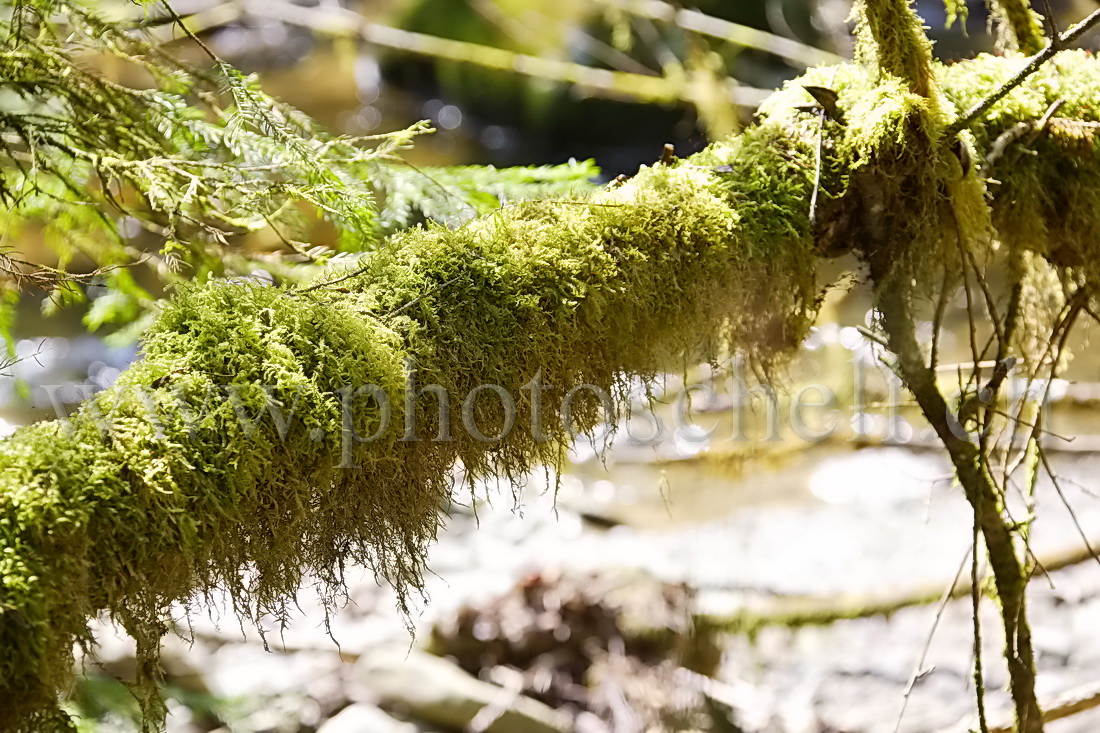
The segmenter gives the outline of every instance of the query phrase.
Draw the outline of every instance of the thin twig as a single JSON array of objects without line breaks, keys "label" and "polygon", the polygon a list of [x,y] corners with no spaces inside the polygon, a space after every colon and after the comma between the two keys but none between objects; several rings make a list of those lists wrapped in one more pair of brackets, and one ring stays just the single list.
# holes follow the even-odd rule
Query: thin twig
[{"label": "thin twig", "polygon": [[1022,70],[987,97],[975,105],[945,130],[944,139],[952,142],[958,134],[976,121],[998,102],[1021,84],[1044,64],[1057,54],[1060,49],[1071,44],[1094,27],[1100,22],[1100,8],[1065,33],[1051,40],[1043,50],[1032,58]]},{"label": "thin twig", "polygon": [[1041,445],[1038,449],[1038,456],[1056,491],[1059,497],[1069,514],[1076,530],[1080,536],[1086,548],[1099,565],[1100,563],[1100,557],[1093,548],[1080,522],[1076,513],[1065,494],[1060,484],[1059,478],[1053,469]]},{"label": "thin twig", "polygon": [[314,262],[317,260],[296,243],[284,236],[273,221],[266,213],[262,213],[261,215],[270,228],[281,242],[290,249],[310,262]]},{"label": "thin twig", "polygon": [[967,550],[963,557],[951,582],[945,590],[939,601],[932,625],[927,636],[919,658],[913,670],[904,693],[902,705],[893,733],[899,732],[911,694],[918,679],[925,674],[924,669],[925,660],[930,649],[936,630],[948,603],[952,598],[968,559],[974,551],[973,543]]},{"label": "thin twig", "polygon": [[[973,363],[981,363],[984,351],[979,351],[977,344],[977,327],[974,310],[974,300],[970,285],[969,278],[964,257],[962,272],[962,279],[966,302],[966,310],[969,323],[968,332]],[[977,370],[971,372],[964,390],[960,373],[960,392],[965,393],[976,380]],[[957,232],[957,243],[961,253],[965,248],[962,237],[961,227],[956,216],[954,216]]]},{"label": "thin twig", "polygon": [[985,300],[988,313],[998,340],[1000,344],[1005,343],[1005,335],[1001,326],[1001,321],[996,307],[994,298],[980,270],[979,266],[973,253],[969,248],[964,246],[963,249],[965,256],[974,272],[976,281],[977,282]]},{"label": "thin twig", "polygon": [[945,265],[943,278],[932,325],[932,342],[929,366],[934,370],[938,369],[939,347],[943,322],[946,311],[950,278],[950,269]]},{"label": "thin twig", "polygon": [[[997,509],[1000,502],[997,487],[992,483],[978,446],[956,434],[952,428],[949,406],[936,384],[934,371],[925,363],[920,343],[917,338],[909,291],[892,283],[887,287],[876,288],[876,303],[893,351],[898,357],[899,373],[919,404],[922,412],[944,444],[967,499],[973,508],[975,521],[984,540],[998,593],[1001,600],[999,611],[1005,634],[1005,658],[1009,675],[1009,687],[1018,716],[1023,720],[1039,713],[1034,691],[1034,654],[1027,628],[1021,584],[1022,566],[1015,546],[1014,529]],[[872,277],[881,274],[872,270]]]},{"label": "thin twig", "polygon": [[[817,113],[818,119],[818,125],[816,149],[814,182],[810,205],[809,222],[812,229],[815,225],[817,214],[817,205],[821,184],[823,161],[824,131],[825,122],[831,113],[823,103]],[[831,85],[835,83],[836,76],[839,69],[839,65],[833,72]],[[807,89],[811,96],[817,97],[811,89],[817,90],[815,86]]]},{"label": "thin twig", "polygon": [[1044,7],[1044,12],[1047,28],[1050,38],[1050,43],[1060,50],[1060,35],[1057,26],[1056,17],[1053,9],[1050,0],[1042,0]]},{"label": "thin twig", "polygon": [[[1076,291],[1066,304],[1066,311],[1054,328],[1051,337],[1039,360],[1040,365],[1050,358],[1050,370],[1039,405],[1039,411],[1029,439],[1022,453],[1005,474],[1006,481],[1019,468],[1027,454],[1027,447],[1033,440],[1038,447],[1040,435],[1042,412],[1042,407],[1049,399],[1051,387],[1057,371],[1057,366],[1066,347],[1069,334],[1076,319],[1089,299],[1083,288]],[[1029,380],[1029,389],[1032,380]]]},{"label": "thin twig", "polygon": [[1041,421],[1037,420],[1033,422],[1029,422],[1021,418],[1014,418],[1008,413],[993,407],[988,408],[998,415],[1010,419],[1014,419],[1018,424],[1035,431],[1037,435],[1048,436],[1067,443],[1071,443],[1076,440],[1076,436],[1068,436],[1054,432],[1042,427]]},{"label": "thin twig", "polygon": [[102,277],[119,270],[138,266],[151,259],[151,255],[143,254],[135,261],[117,265],[106,265],[84,273],[72,273],[61,269],[33,263],[10,255],[0,249],[0,274],[5,275],[20,287],[29,286],[45,289],[55,288],[65,283],[93,284]]},{"label": "thin twig", "polygon": [[814,184],[810,204],[809,221],[811,228],[816,224],[816,213],[822,173],[823,144],[824,134],[824,124],[827,114],[824,109],[820,109],[817,114],[818,118],[818,132],[816,149],[815,170]]},{"label": "thin twig", "polygon": [[[1033,450],[1036,460],[1032,460],[1027,479],[1028,494],[1025,499],[1029,512],[1029,518],[1026,523],[1020,526],[1020,534],[1029,550],[1028,537],[1034,505],[1034,494],[1038,479],[1038,465],[1043,465],[1048,472],[1091,556],[1098,560],[1071,507],[1068,503],[1048,462],[1040,438],[1043,433],[1042,424],[1042,407],[1049,398],[1051,386],[1073,325],[1082,308],[1088,301],[1087,295],[1083,289],[1077,291],[1067,304],[1068,309],[1065,315],[1056,325],[1049,343],[1044,351],[1044,358],[1057,338],[1057,349],[1052,355],[1049,374],[1031,432],[1018,459],[1008,471],[1001,474],[1006,487],[1011,482],[1012,474]],[[1042,567],[1037,558],[1032,555],[1038,567]],[[1049,573],[1043,568],[1044,573],[1049,578]]]},{"label": "thin twig", "polygon": [[985,706],[985,691],[983,669],[981,641],[981,623],[979,614],[981,594],[978,581],[979,575],[978,545],[980,538],[980,514],[976,509],[974,516],[971,562],[971,593],[973,632],[973,652],[974,658],[973,677],[975,685],[976,701],[979,727],[980,733],[989,733],[986,719]]},{"label": "thin twig", "polygon": [[647,19],[671,23],[681,29],[729,42],[744,47],[766,52],[805,67],[845,63],[845,58],[824,50],[778,35],[704,14],[699,11],[678,7],[679,3],[667,3],[660,0],[607,0],[608,4],[626,13]]},{"label": "thin twig", "polygon": [[163,0],[162,3],[173,20],[185,34],[189,38],[208,56],[217,64],[221,64],[224,62],[194,33],[190,29],[167,0]]},{"label": "thin twig", "polygon": [[369,265],[365,265],[338,278],[332,280],[319,283],[293,291],[296,294],[302,294],[311,292],[323,288],[329,287],[341,283],[366,272],[369,268]]},{"label": "thin twig", "polygon": [[980,175],[984,178],[990,178],[993,168],[1011,146],[1029,134],[1027,144],[1033,144],[1048,126],[1052,118],[1065,103],[1065,99],[1058,99],[1050,105],[1042,117],[1036,122],[1020,122],[1014,125],[1004,132],[993,142],[981,168]]}]

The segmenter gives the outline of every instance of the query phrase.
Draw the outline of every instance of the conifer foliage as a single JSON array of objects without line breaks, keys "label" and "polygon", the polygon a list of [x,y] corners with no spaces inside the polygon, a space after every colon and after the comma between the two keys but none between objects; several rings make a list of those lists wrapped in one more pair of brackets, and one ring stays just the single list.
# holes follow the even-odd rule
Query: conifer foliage
[{"label": "conifer foliage", "polygon": [[[37,283],[52,287],[55,306],[83,299],[83,291],[65,271],[79,254],[101,267],[93,279],[113,296],[99,299],[87,320],[92,327],[111,321],[126,323],[152,305],[152,295],[137,282],[168,284],[211,276],[244,275],[262,266],[287,279],[309,278],[319,264],[351,260],[377,247],[385,234],[427,219],[458,225],[505,203],[584,189],[598,172],[590,163],[498,170],[477,167],[413,168],[399,154],[430,129],[424,122],[393,133],[358,138],[328,134],[303,113],[264,94],[257,80],[216,59],[206,71],[182,63],[145,37],[134,22],[109,22],[84,4],[65,0],[26,0],[0,4],[0,124],[4,131],[0,153],[0,197],[6,252],[21,237],[41,237],[57,258],[52,279],[11,254],[0,262],[10,287],[38,273]],[[257,258],[242,244],[248,234],[274,228],[286,245],[281,259]],[[323,219],[338,234],[331,247],[304,245],[294,235],[306,236]]]}]

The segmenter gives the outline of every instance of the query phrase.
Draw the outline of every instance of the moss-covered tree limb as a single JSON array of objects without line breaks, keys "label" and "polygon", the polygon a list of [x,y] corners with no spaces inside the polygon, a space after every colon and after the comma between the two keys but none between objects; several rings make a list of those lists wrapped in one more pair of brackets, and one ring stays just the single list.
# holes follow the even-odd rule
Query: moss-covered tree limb
[{"label": "moss-covered tree limb", "polygon": [[[957,430],[952,411],[937,386],[934,365],[928,363],[914,331],[918,319],[913,307],[915,283],[925,280],[918,258],[926,252],[944,252],[943,245],[953,240],[962,253],[978,244],[980,233],[965,225],[970,216],[959,211],[964,208],[979,209],[962,188],[951,191],[951,174],[944,171],[936,124],[938,90],[931,80],[931,51],[923,34],[898,19],[909,11],[905,0],[897,0],[898,8],[887,10],[885,0],[869,0],[861,4],[872,39],[881,69],[899,77],[913,93],[928,101],[928,107],[913,107],[903,150],[877,149],[875,167],[856,176],[850,194],[860,214],[856,226],[864,240],[862,245],[875,289],[875,300],[891,350],[897,357],[896,370],[948,451],[959,481],[972,508],[987,549],[1001,607],[1012,696],[1021,733],[1041,733],[1042,717],[1035,694],[1035,668],[1025,604],[1026,568],[1017,555],[1012,524],[1004,514],[1001,498],[985,464],[980,447]],[[914,199],[924,202],[913,217],[907,209]],[[969,263],[963,254],[955,271],[965,273]],[[966,166],[959,165],[962,179],[970,176]],[[956,232],[948,231],[951,221],[956,224]]]},{"label": "moss-covered tree limb", "polygon": [[[852,194],[862,213],[860,225],[866,238],[867,261],[875,288],[875,301],[890,348],[897,357],[895,369],[948,451],[961,487],[974,512],[976,554],[979,530],[986,546],[1001,612],[1010,685],[1018,733],[1042,733],[1043,723],[1035,689],[1035,667],[1026,608],[1027,566],[1017,555],[1013,524],[1004,512],[1003,500],[989,472],[981,446],[956,429],[957,420],[936,383],[935,364],[928,363],[917,339],[913,268],[903,262],[916,262],[912,247],[926,248],[953,238],[951,232],[944,232],[944,223],[954,220],[958,227],[954,239],[960,251],[970,250],[976,242],[962,224],[961,196],[948,194],[940,211],[925,208],[921,222],[904,221],[899,214],[912,197],[935,202],[937,188],[947,193],[947,180],[933,168],[940,147],[936,134],[919,134],[921,124],[914,119],[908,140],[910,157],[891,156],[880,158],[878,170],[858,178]],[[865,24],[877,52],[879,68],[907,82],[911,91],[929,100],[932,115],[939,92],[931,80],[931,48],[906,0],[864,0]],[[979,718],[983,709],[980,660],[976,666]],[[965,289],[968,264],[965,255],[959,259]],[[980,646],[975,625],[975,650],[980,655]],[[890,188],[882,188],[882,179],[894,182]],[[899,7],[886,10],[891,2]],[[970,173],[962,166],[963,178]],[[974,352],[975,363],[982,358]]]},{"label": "moss-covered tree limb", "polygon": [[1032,7],[1029,0],[993,0],[989,5],[998,29],[998,47],[1003,50],[1015,51],[1028,55],[1037,54],[1044,46],[1043,22],[1041,17]]},{"label": "moss-covered tree limb", "polygon": [[[959,420],[937,386],[933,362],[929,363],[916,336],[917,313],[914,302],[930,293],[928,266],[920,261],[929,255],[947,260],[946,272],[960,273],[968,294],[967,272],[976,260],[975,251],[989,238],[979,213],[984,209],[964,181],[971,176],[966,160],[972,154],[965,141],[959,141],[957,174],[947,162],[944,141],[951,143],[959,133],[1014,90],[1011,81],[986,97],[945,129],[938,85],[932,80],[930,46],[905,0],[864,0],[856,5],[861,19],[861,56],[873,59],[880,73],[898,80],[925,104],[913,103],[903,124],[903,144],[876,146],[871,165],[853,176],[847,199],[857,213],[851,216],[849,236],[857,236],[874,285],[876,306],[891,350],[897,356],[896,369],[946,448],[975,517],[975,543],[979,529],[989,555],[1005,638],[1005,652],[1018,730],[1022,733],[1042,733],[1043,720],[1035,691],[1035,667],[1026,608],[1027,563],[1018,556],[1015,524],[1005,510],[1004,501],[987,463],[983,445],[958,429]],[[1046,60],[1041,53],[1024,71],[1038,73]],[[1003,342],[1004,324],[994,324]],[[974,362],[982,359],[975,346]]]},{"label": "moss-covered tree limb", "polygon": [[[958,428],[958,420],[937,386],[934,369],[916,337],[916,301],[927,293],[913,246],[925,251],[938,251],[935,245],[954,240],[960,253],[959,271],[969,294],[966,271],[975,261],[973,248],[987,238],[972,226],[972,212],[979,210],[972,197],[968,206],[965,192],[936,170],[936,158],[943,155],[940,139],[954,140],[954,136],[992,109],[1030,75],[1039,71],[1061,46],[1062,38],[1056,38],[1022,70],[943,130],[921,123],[916,111],[907,141],[910,157],[882,156],[876,171],[856,178],[852,189],[853,201],[861,213],[857,228],[866,239],[864,249],[875,289],[877,306],[890,348],[897,355],[896,370],[948,451],[961,487],[974,511],[976,538],[979,530],[988,552],[1005,639],[1004,657],[1007,663],[1017,728],[1020,733],[1042,733],[1044,720],[1035,693],[1035,667],[1026,608],[1026,587],[1030,572],[1016,545],[1016,525],[1005,509],[1003,495],[988,465],[984,442],[976,442]],[[886,0],[867,0],[859,6],[864,14],[864,45],[874,47],[879,70],[900,77],[913,92],[929,99],[928,114],[934,115],[939,91],[930,83],[924,83],[924,67],[931,62],[923,33],[914,42],[902,19],[908,6],[888,13]],[[934,203],[918,212],[918,224],[897,215],[913,197],[933,203],[939,190],[943,196],[942,208],[937,212]],[[1066,41],[1088,30],[1092,18],[1066,34]],[[1002,342],[999,352],[1007,351],[1002,323],[993,323]],[[954,234],[943,229],[952,221],[956,227]],[[962,164],[962,178],[969,177],[968,165]],[[957,154],[961,164],[969,153]],[[983,357],[975,350],[975,363]]]},{"label": "moss-covered tree limb", "polygon": [[[903,609],[932,604],[940,600],[960,599],[969,596],[973,588],[972,579],[961,575],[946,592],[942,584],[925,584],[890,593],[811,595],[781,595],[730,613],[698,615],[697,621],[709,627],[735,633],[752,634],[771,625],[792,628],[827,625],[840,621],[877,616],[889,616]],[[1048,574],[1075,565],[1096,560],[1089,544],[1081,543],[1038,557],[1034,564]]]},{"label": "moss-covered tree limb", "polygon": [[[226,588],[244,617],[285,613],[307,572],[338,588],[341,568],[353,560],[372,566],[403,594],[420,587],[424,551],[438,529],[438,508],[451,494],[450,468],[459,460],[472,477],[500,474],[517,479],[539,464],[558,461],[570,431],[549,408],[540,431],[531,429],[535,398],[522,388],[538,376],[550,389],[539,395],[550,406],[574,385],[593,384],[613,394],[629,373],[646,373],[716,354],[723,343],[735,343],[764,360],[799,343],[812,318],[816,296],[807,207],[812,170],[810,150],[766,125],[680,165],[649,168],[630,182],[587,200],[519,205],[454,231],[438,228],[411,231],[371,261],[367,271],[334,287],[305,292],[222,282],[182,292],[168,304],[144,344],[144,358],[69,421],[24,428],[0,447],[0,695],[8,728],[40,731],[62,723],[51,701],[71,678],[73,642],[88,642],[87,620],[106,610],[135,635],[151,683],[166,608]],[[497,441],[477,439],[458,417],[458,404],[480,385],[499,385],[516,399],[518,429]],[[404,388],[412,367],[418,384],[441,384],[456,403],[449,435],[440,436],[431,396],[416,409],[420,430],[407,436]],[[490,393],[477,402],[471,419],[481,433],[494,436],[501,424],[500,402]],[[579,428],[590,428],[601,419],[599,405],[578,398],[571,415]],[[267,412],[271,400],[297,416],[285,430]],[[375,402],[382,393],[390,399],[390,430]],[[378,440],[349,443],[350,429]],[[723,164],[738,170],[737,176],[712,171]]]},{"label": "moss-covered tree limb", "polygon": [[[0,445],[0,702],[8,729],[37,731],[65,725],[54,696],[70,683],[73,642],[89,643],[88,619],[108,612],[138,639],[147,709],[154,713],[157,646],[170,603],[194,603],[217,588],[228,590],[241,616],[283,615],[307,575],[334,593],[346,562],[366,562],[405,594],[420,588],[425,550],[438,526],[437,506],[451,494],[450,469],[459,461],[473,478],[499,473],[518,480],[536,465],[560,460],[571,427],[592,428],[602,416],[598,403],[576,398],[570,427],[548,408],[581,384],[620,394],[628,379],[735,349],[767,364],[799,344],[816,307],[815,258],[855,250],[872,263],[878,284],[912,281],[930,265],[951,260],[960,211],[977,247],[989,242],[990,223],[1013,222],[1024,207],[1030,229],[1005,233],[1006,246],[1027,246],[1057,262],[1094,262],[1100,178],[1094,127],[1100,122],[1100,64],[1082,54],[1063,54],[1033,81],[1009,94],[967,138],[977,160],[1011,126],[1040,118],[1055,99],[1066,99],[1059,122],[988,193],[982,180],[933,143],[953,112],[966,109],[1015,71],[1009,62],[988,58],[930,70],[947,104],[937,105],[891,74],[876,80],[856,65],[811,71],[801,82],[835,88],[847,123],[827,122],[821,217],[814,229],[809,222],[819,118],[800,109],[809,101],[799,84],[773,96],[758,125],[687,160],[646,169],[624,184],[586,198],[515,205],[456,230],[421,228],[397,237],[356,276],[310,292],[227,282],[183,290],[168,304],[144,344],[144,358],[68,422],[31,425]],[[432,394],[407,409],[403,393],[414,369],[416,385],[439,384],[453,401],[451,433],[442,433]],[[508,416],[485,390],[459,418],[459,405],[481,385],[497,385],[515,400],[514,429],[494,441]],[[881,301],[890,319],[912,319],[908,288]],[[923,369],[904,330],[895,347],[909,359],[918,390]],[[966,470],[973,449],[960,444],[954,448]],[[1057,218],[1066,200],[1072,221]],[[943,406],[929,397],[930,415]]]},{"label": "moss-covered tree limb", "polygon": [[[1075,215],[1073,227],[1067,227],[1055,211],[1079,194],[1095,205],[1097,148],[1094,112],[1073,106],[1081,118],[1065,119],[1028,143],[1042,152],[1027,162],[1021,154],[1014,169],[1004,171],[987,189],[995,198],[990,212],[981,201],[986,182],[975,179],[960,157],[953,163],[942,140],[944,123],[952,115],[933,100],[915,93],[914,75],[894,81],[894,92],[868,110],[893,119],[889,127],[875,114],[852,114],[844,98],[851,82],[838,71],[834,81],[847,119],[855,119],[837,141],[837,151],[850,155],[848,185],[836,215],[823,228],[821,246],[826,252],[853,243],[868,264],[876,293],[876,301],[891,348],[897,356],[897,370],[947,448],[963,490],[972,505],[990,556],[1007,643],[1006,656],[1020,731],[1042,731],[1042,719],[1034,692],[1035,672],[1025,608],[1026,564],[1017,554],[1014,522],[1008,517],[980,446],[958,430],[958,422],[936,384],[933,370],[914,334],[920,301],[934,294],[934,265],[947,263],[947,271],[961,274],[988,245],[996,222],[996,237],[1013,252],[1041,252],[1053,262],[1069,265],[1089,283],[1097,282],[1087,256],[1075,257],[1070,253],[1091,251],[1096,245],[1095,228],[1084,215]],[[1098,90],[1084,69],[1094,63],[1082,54],[1064,54],[1026,88],[1016,88],[990,110],[987,124],[971,130],[974,153],[983,158],[1007,128],[1038,122],[1063,94],[1094,96]],[[982,60],[941,73],[937,85],[954,110],[966,110],[988,93],[975,90],[965,81],[984,76],[997,64]],[[811,74],[810,84],[823,84],[825,76]],[[1026,185],[1031,198],[1020,196],[1020,185]],[[1052,89],[1043,85],[1066,74]],[[890,126],[899,138],[883,134]],[[1012,229],[1026,220],[1027,228]]]},{"label": "moss-covered tree limb", "polygon": [[990,94],[981,100],[952,123],[944,135],[949,139],[972,124],[1014,89],[1022,84],[1033,74],[1067,46],[1073,43],[1100,23],[1100,10],[1097,10],[1064,33],[1053,37],[1039,52],[1034,55],[1020,71]]}]

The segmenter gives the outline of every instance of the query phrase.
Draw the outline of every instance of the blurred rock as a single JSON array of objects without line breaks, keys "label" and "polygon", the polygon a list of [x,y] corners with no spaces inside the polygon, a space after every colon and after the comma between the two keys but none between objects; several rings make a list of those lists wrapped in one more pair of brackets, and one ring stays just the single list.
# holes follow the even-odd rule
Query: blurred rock
[{"label": "blurred rock", "polygon": [[354,680],[376,697],[379,704],[391,709],[407,711],[409,715],[447,728],[466,729],[485,708],[499,709],[499,714],[490,722],[483,716],[487,725],[478,729],[491,733],[564,733],[570,729],[568,718],[543,704],[502,687],[478,680],[447,660],[413,649],[402,647],[390,647],[377,650],[366,655],[357,662],[353,671]]},{"label": "blurred rock", "polygon": [[341,711],[322,725],[316,733],[422,733],[427,730],[413,723],[399,720],[389,715],[376,707],[361,703],[354,703]]}]

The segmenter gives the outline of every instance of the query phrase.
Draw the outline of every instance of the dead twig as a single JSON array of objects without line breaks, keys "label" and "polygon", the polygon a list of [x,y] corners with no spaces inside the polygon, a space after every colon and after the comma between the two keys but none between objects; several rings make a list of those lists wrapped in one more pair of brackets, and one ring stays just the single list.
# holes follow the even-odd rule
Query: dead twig
[{"label": "dead twig", "polygon": [[964,555],[952,580],[945,590],[939,602],[932,624],[918,660],[911,675],[903,695],[903,700],[894,731],[898,733],[900,729],[909,700],[917,681],[929,671],[924,669],[925,661],[939,623],[961,577],[968,558],[973,555],[974,545],[972,544]]}]

